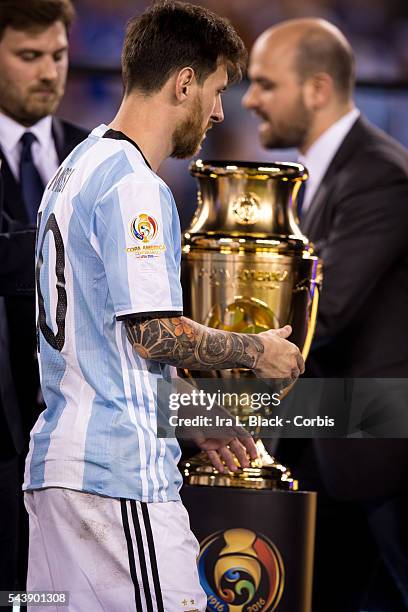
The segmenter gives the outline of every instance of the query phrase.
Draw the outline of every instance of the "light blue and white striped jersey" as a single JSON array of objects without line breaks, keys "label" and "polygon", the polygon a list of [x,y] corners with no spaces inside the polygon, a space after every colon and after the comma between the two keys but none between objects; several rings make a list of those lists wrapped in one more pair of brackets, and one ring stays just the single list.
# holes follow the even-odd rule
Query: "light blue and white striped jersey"
[{"label": "light blue and white striped jersey", "polygon": [[182,477],[176,467],[181,453],[175,439],[158,439],[156,433],[157,415],[156,380],[175,374],[169,366],[142,359],[133,349],[126,335],[122,316],[134,313],[166,313],[177,315],[182,314],[182,295],[180,281],[180,224],[173,197],[168,187],[151,169],[136,145],[124,135],[101,125],[69,155],[48,185],[40,207],[36,253],[36,272],[39,357],[42,391],[47,406],[32,430],[23,489],[34,489],[56,486],[149,502],[178,500]]}]

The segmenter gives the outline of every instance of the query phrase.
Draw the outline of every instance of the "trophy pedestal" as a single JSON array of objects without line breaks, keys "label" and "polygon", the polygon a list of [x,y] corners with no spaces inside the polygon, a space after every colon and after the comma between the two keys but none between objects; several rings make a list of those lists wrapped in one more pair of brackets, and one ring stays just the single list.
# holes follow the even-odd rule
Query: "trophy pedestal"
[{"label": "trophy pedestal", "polygon": [[208,596],[208,611],[234,612],[247,611],[311,612],[315,518],[317,497],[316,493],[273,490],[250,490],[235,488],[207,487],[184,485],[181,495],[190,517],[191,528],[200,543],[201,550],[198,562],[201,583]]}]

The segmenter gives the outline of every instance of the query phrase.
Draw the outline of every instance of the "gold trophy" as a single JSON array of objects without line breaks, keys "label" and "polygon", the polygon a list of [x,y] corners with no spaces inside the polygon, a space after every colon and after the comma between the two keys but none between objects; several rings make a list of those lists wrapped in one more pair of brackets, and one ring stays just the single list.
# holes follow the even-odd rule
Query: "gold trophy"
[{"label": "gold trophy", "polygon": [[[184,235],[182,275],[185,314],[198,322],[214,328],[243,333],[257,333],[290,324],[293,330],[290,340],[298,346],[306,359],[315,328],[319,295],[320,263],[307,239],[300,231],[296,207],[296,198],[301,185],[308,177],[306,169],[300,164],[279,162],[275,163],[205,161],[199,160],[190,164],[190,173],[198,179],[198,206],[190,226]],[[257,443],[260,458],[249,467],[235,473],[221,474],[212,467],[202,453],[183,463],[185,481],[190,485],[227,486],[261,489],[297,489],[297,483],[291,476],[290,471],[270,457],[259,439]],[[249,371],[223,370],[212,373],[217,377],[254,376]],[[241,420],[245,423],[245,414],[239,414]]]}]

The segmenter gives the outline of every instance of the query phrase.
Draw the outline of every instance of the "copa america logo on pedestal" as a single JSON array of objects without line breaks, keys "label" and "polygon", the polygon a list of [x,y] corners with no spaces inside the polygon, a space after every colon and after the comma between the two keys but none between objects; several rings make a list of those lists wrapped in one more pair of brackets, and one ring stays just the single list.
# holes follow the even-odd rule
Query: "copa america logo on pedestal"
[{"label": "copa america logo on pedestal", "polygon": [[236,528],[217,532],[210,535],[202,542],[200,554],[198,560],[198,567],[201,584],[208,597],[207,609],[213,612],[267,612],[276,610],[282,596],[284,587],[284,567],[282,558],[276,546],[266,537],[248,529]]}]

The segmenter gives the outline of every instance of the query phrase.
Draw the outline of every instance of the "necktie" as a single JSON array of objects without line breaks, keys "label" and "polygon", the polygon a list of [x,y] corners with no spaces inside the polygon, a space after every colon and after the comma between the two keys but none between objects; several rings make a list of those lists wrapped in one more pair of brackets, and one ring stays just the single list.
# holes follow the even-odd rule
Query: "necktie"
[{"label": "necktie", "polygon": [[302,218],[302,210],[305,194],[306,189],[306,185],[304,181],[302,183],[297,196],[297,213],[300,221]]},{"label": "necktie", "polygon": [[36,222],[36,216],[44,190],[44,184],[34,163],[32,155],[32,145],[36,138],[32,132],[25,132],[21,138],[22,147],[20,161],[20,186],[23,199],[26,209],[29,222],[34,225]]}]

